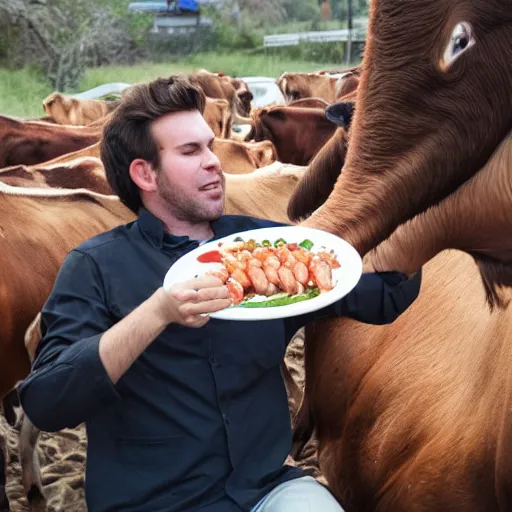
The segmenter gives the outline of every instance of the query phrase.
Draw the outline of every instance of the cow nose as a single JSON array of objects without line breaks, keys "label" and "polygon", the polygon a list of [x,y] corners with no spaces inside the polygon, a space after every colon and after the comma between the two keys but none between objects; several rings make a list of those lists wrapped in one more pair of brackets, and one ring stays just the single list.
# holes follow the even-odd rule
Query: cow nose
[{"label": "cow nose", "polygon": [[354,108],[353,102],[339,102],[329,106],[325,110],[325,114],[326,118],[336,125],[348,128],[350,125]]}]

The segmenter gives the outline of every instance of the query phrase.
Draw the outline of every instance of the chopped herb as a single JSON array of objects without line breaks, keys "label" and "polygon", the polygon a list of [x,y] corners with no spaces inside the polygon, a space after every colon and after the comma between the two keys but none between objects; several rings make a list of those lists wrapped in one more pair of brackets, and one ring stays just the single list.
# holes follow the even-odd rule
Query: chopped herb
[{"label": "chopped herb", "polygon": [[274,242],[274,247],[276,247],[276,248],[280,245],[286,244],[287,242],[282,238],[280,238]]},{"label": "chopped herb", "polygon": [[243,242],[243,239],[239,236],[235,238],[234,241],[235,242]]},{"label": "chopped herb", "polygon": [[271,247],[272,244],[271,243],[269,240],[264,240],[261,242],[262,246],[267,247]]},{"label": "chopped herb", "polygon": [[315,244],[308,239],[306,239],[299,244],[299,245],[307,250],[311,250],[311,249],[314,245]]}]

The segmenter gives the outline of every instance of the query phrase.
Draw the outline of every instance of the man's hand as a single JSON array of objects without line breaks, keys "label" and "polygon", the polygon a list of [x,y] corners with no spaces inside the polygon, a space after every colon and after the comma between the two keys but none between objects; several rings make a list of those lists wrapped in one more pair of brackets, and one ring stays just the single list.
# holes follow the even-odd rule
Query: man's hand
[{"label": "man's hand", "polygon": [[200,327],[204,325],[208,322],[209,318],[208,314],[224,309],[232,305],[232,301],[229,297],[228,289],[219,278],[211,276],[204,276],[179,283],[173,286],[168,290],[161,288],[154,294],[158,296],[158,302],[160,313],[167,323],[177,323],[184,326],[191,327]]}]

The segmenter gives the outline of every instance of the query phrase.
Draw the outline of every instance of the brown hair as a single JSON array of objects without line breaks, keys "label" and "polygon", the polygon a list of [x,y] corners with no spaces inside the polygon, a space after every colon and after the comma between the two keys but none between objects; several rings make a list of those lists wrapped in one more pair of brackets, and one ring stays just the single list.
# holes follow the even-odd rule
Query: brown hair
[{"label": "brown hair", "polygon": [[159,78],[151,82],[133,86],[125,91],[118,106],[104,128],[100,151],[108,182],[114,192],[126,206],[136,213],[142,205],[139,188],[131,179],[128,171],[132,161],[138,158],[148,161],[154,169],[158,169],[160,164],[158,148],[151,133],[151,122],[169,113],[188,110],[198,110],[203,114],[205,106],[205,96],[200,86],[192,85],[185,75],[173,75],[168,78]]}]

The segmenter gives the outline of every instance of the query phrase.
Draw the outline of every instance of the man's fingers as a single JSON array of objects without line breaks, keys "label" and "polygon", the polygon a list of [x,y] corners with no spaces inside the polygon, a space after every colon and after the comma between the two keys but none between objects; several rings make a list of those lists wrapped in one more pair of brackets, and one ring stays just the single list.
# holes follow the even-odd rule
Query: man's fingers
[{"label": "man's fingers", "polygon": [[212,288],[206,288],[200,289],[197,293],[196,299],[193,301],[197,303],[216,299],[225,299],[229,298],[229,291],[227,286],[219,286]]},{"label": "man's fingers", "polygon": [[209,320],[210,318],[207,316],[203,316],[197,315],[195,316],[190,316],[185,319],[185,325],[189,327],[201,327],[206,324]]},{"label": "man's fingers", "polygon": [[180,289],[196,289],[196,290],[204,288],[218,287],[224,285],[221,279],[217,277],[210,275],[204,275],[197,278],[191,279],[179,284],[178,287]]},{"label": "man's fingers", "polygon": [[190,302],[182,305],[180,309],[183,316],[191,316],[200,315],[204,313],[211,313],[216,312],[229,307],[232,305],[231,299],[216,299],[203,302],[195,303]]},{"label": "man's fingers", "polygon": [[224,299],[229,297],[229,292],[227,286],[223,285],[209,288],[202,288],[198,290],[190,289],[179,289],[171,291],[174,298],[181,302],[195,302],[195,303],[207,301],[215,299]]}]

